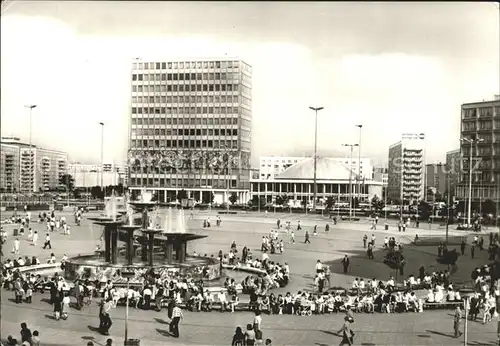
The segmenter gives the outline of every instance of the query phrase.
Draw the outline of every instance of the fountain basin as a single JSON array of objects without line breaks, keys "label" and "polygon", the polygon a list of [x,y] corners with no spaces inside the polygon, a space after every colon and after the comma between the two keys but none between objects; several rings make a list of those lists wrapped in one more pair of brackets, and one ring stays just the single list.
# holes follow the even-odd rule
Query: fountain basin
[{"label": "fountain basin", "polygon": [[116,264],[107,263],[103,258],[97,255],[82,255],[70,258],[66,261],[65,274],[65,278],[69,280],[81,279],[98,280],[102,282],[110,280],[115,283],[126,282],[126,278],[121,276],[120,272],[135,272],[135,276],[129,280],[133,284],[138,284],[143,282],[148,273],[153,272],[163,278],[176,276],[182,278],[192,278],[196,280],[218,280],[221,276],[221,268],[218,258],[210,257],[194,257],[188,256],[183,263],[176,263],[168,264],[166,259],[160,254],[155,254],[153,267],[147,264],[149,263],[143,261],[128,265],[125,257],[119,256]]}]

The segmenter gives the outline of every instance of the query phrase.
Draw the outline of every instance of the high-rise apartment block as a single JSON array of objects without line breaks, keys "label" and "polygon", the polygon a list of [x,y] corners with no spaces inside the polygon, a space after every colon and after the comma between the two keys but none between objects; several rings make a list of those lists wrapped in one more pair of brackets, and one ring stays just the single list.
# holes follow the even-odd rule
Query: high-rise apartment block
[{"label": "high-rise apartment block", "polygon": [[35,145],[30,146],[29,144],[21,142],[19,137],[2,137],[1,143],[0,168],[0,189],[5,192],[30,193],[49,190],[57,188],[60,183],[60,179],[67,171],[67,153],[61,151],[41,148]]},{"label": "high-rise apartment block", "polygon": [[241,60],[229,58],[187,59],[172,61],[135,61],[131,72],[132,94],[129,153],[129,185],[133,195],[143,188],[154,191],[160,202],[174,201],[180,190],[185,190],[188,198],[203,202],[211,202],[213,193],[215,202],[227,201],[230,194],[236,193],[239,201],[244,204],[249,198],[250,159],[252,108],[252,68]]},{"label": "high-rise apartment block", "polygon": [[389,147],[388,177],[387,196],[390,199],[399,203],[408,204],[425,199],[425,172],[424,168],[425,162],[425,134],[403,134],[400,142],[394,144]]},{"label": "high-rise apartment block", "polygon": [[465,141],[461,142],[460,150],[462,159],[461,179],[456,189],[456,197],[460,200],[464,200],[469,198],[469,187],[470,155],[472,149],[472,189],[471,196],[473,201],[486,200],[491,200],[497,202],[500,198],[500,193],[499,189],[500,183],[500,97],[496,96],[494,100],[463,104],[461,108],[461,137],[469,139],[478,139],[478,141]]}]

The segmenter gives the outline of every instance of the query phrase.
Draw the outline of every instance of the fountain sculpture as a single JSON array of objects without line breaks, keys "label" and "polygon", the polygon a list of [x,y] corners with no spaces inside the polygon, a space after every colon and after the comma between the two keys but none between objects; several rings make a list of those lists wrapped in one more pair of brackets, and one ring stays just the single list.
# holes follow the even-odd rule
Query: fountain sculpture
[{"label": "fountain sculpture", "polygon": [[[116,206],[116,198],[113,194],[106,203],[104,214],[99,217],[88,218],[96,224],[104,226],[104,240],[105,244],[104,259],[99,255],[80,256],[69,259],[65,272],[67,278],[72,279],[79,277],[85,278],[90,276],[93,271],[106,272],[109,280],[117,271],[144,270],[176,271],[183,275],[199,275],[204,272],[208,273],[208,279],[217,279],[220,275],[220,267],[217,259],[200,257],[187,257],[187,242],[207,237],[187,232],[184,211],[178,208],[174,218],[174,211],[169,207],[163,216],[160,203],[152,201],[152,195],[144,190],[139,201],[129,201],[127,195],[125,199],[125,210],[119,211]],[[119,250],[118,241],[125,243],[125,247]]]}]

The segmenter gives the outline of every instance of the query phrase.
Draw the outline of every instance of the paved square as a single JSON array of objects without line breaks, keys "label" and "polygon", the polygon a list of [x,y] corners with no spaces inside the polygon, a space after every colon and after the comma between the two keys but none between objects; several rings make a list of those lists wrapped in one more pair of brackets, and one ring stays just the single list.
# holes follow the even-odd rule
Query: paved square
[{"label": "paved square", "polygon": [[[355,277],[386,279],[395,272],[381,262],[382,253],[377,251],[375,261],[366,259],[362,244],[362,237],[365,233],[370,236],[369,224],[365,222],[353,225],[342,223],[332,227],[329,233],[324,232],[325,218],[311,216],[283,214],[246,214],[222,216],[222,227],[201,228],[203,219],[210,216],[213,221],[216,216],[215,212],[197,212],[194,219],[186,220],[190,232],[210,235],[189,245],[188,252],[195,250],[201,254],[215,254],[221,249],[227,252],[232,241],[236,241],[239,249],[246,245],[259,257],[261,238],[276,226],[276,219],[290,220],[294,229],[300,218],[302,226],[312,234],[312,226],[318,225],[318,236],[311,236],[311,244],[303,244],[304,234],[296,231],[296,244],[288,244],[288,235],[281,234],[285,241],[285,251],[283,255],[271,255],[271,260],[289,263],[292,271],[291,281],[288,286],[276,291],[285,293],[311,288],[313,271],[317,258],[332,265],[332,286],[349,286]],[[451,311],[427,311],[421,314],[358,314],[353,327],[357,334],[355,344],[360,345],[459,345],[464,340],[451,338],[453,324]],[[129,337],[141,339],[141,345],[150,346],[172,344],[226,345],[230,343],[235,327],[245,325],[252,321],[253,315],[247,312],[227,313],[199,313],[185,312],[185,319],[181,324],[181,337],[177,339],[168,338],[164,331],[168,330],[166,313],[130,309]],[[105,338],[88,329],[98,323],[97,306],[86,307],[82,311],[72,310],[67,321],[55,321],[47,317],[52,314],[52,306],[40,301],[42,295],[35,294],[33,304],[17,305],[10,301],[14,293],[2,290],[2,317],[1,334],[3,340],[10,334],[19,337],[19,323],[26,320],[32,330],[39,329],[43,345],[83,345],[92,337],[103,345]],[[331,334],[340,328],[343,316],[336,314],[306,317],[283,315],[263,316],[264,338],[272,338],[274,345],[338,345],[340,338]],[[69,256],[92,252],[98,243],[102,228],[84,220],[82,227],[72,226],[72,234],[68,236],[52,233],[53,250],[46,250],[30,245],[25,234],[21,242],[21,254],[30,256],[38,255],[43,263],[53,251],[59,259],[64,252]],[[406,245],[405,250],[407,261],[406,274],[418,272],[418,268],[423,265],[434,270],[447,269],[436,262],[436,248],[432,247]],[[487,324],[469,323],[469,345],[494,345],[496,338],[496,323]],[[459,271],[451,278],[455,281],[467,281],[472,269],[487,262],[487,255],[478,251],[475,259],[465,256],[458,260]],[[391,234],[406,242],[412,239],[417,231],[421,238],[427,234],[444,234],[444,230],[409,229],[405,234],[394,232],[393,227],[388,231],[376,231],[377,243],[382,244],[384,236]],[[119,307],[112,312],[114,323],[110,333],[116,344],[122,344],[124,331],[124,308]],[[345,254],[349,254],[352,265],[348,276],[341,273],[340,259]],[[3,249],[5,258],[13,258],[9,253],[13,239],[11,234]],[[43,243],[44,226],[36,223],[33,227],[41,231],[40,243]],[[72,216],[65,215],[72,225]]]}]

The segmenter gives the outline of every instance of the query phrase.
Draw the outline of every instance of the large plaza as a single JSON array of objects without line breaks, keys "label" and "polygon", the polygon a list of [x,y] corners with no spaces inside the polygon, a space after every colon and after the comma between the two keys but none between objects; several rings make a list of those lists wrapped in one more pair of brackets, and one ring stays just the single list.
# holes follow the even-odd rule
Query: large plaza
[{"label": "large plaza", "polygon": [[[281,263],[288,262],[291,270],[291,282],[285,287],[274,291],[282,293],[313,289],[314,267],[317,260],[330,264],[332,272],[331,286],[349,287],[355,277],[374,278],[386,280],[396,273],[383,263],[381,251],[375,251],[375,260],[367,260],[362,241],[363,234],[371,235],[369,222],[331,224],[330,233],[325,233],[324,228],[329,219],[318,216],[255,213],[221,216],[222,222],[221,227],[201,228],[203,220],[209,217],[215,221],[216,212],[195,212],[194,217],[187,220],[187,227],[191,232],[210,236],[189,245],[187,253],[217,254],[219,250],[227,251],[234,240],[240,250],[244,246],[248,246],[255,257],[260,258],[261,239],[272,229],[276,229],[276,220],[289,221],[295,230],[299,218],[304,230],[296,232],[296,244],[288,244],[289,236],[282,230],[279,236],[285,240],[285,250],[282,255],[272,254],[270,259]],[[14,304],[12,291],[2,290],[2,318],[1,335],[3,340],[9,335],[18,336],[20,322],[27,322],[32,331],[39,329],[43,345],[84,345],[90,339],[98,345],[103,345],[107,337],[98,334],[93,329],[98,323],[98,307],[96,303],[79,311],[72,309],[66,322],[52,320],[52,306],[41,300],[47,297],[38,293],[34,295],[33,304]],[[194,344],[224,345],[230,343],[235,328],[251,322],[254,314],[248,312],[222,313],[193,312],[184,311],[184,319],[181,323],[181,335],[178,340],[168,336],[168,318],[166,312],[147,311],[131,308],[129,318],[128,337],[141,339],[141,345]],[[463,342],[463,338],[453,339],[453,319],[451,310],[439,310],[420,313],[386,314],[357,314],[353,328],[356,333],[355,345],[457,345]],[[264,338],[271,338],[274,345],[337,345],[341,339],[333,334],[342,326],[343,314],[303,317],[288,315],[263,315],[263,325]],[[85,217],[81,226],[72,225],[71,236],[65,236],[56,232],[51,233],[53,250],[42,250],[40,245],[34,246],[30,245],[26,236],[21,239],[21,255],[38,256],[43,264],[53,252],[59,260],[64,253],[70,256],[92,252],[100,241],[102,227],[91,224]],[[375,234],[379,250],[385,236],[394,236],[402,242],[407,243],[405,250],[407,261],[405,275],[416,274],[422,265],[430,271],[448,269],[436,263],[436,246],[416,246],[409,244],[417,232],[420,237],[432,236],[444,236],[444,230],[438,228],[429,230],[426,224],[422,229],[411,229],[399,234],[393,225],[388,231],[377,230]],[[496,339],[496,323],[485,324],[469,323],[468,334],[470,345],[493,345]],[[472,268],[487,263],[487,253],[478,251],[474,260],[468,255],[458,258],[458,270],[452,277],[453,282],[468,282]],[[118,307],[112,311],[113,324],[110,335],[116,344],[123,344],[125,321],[125,308]],[[343,274],[340,260],[346,253],[351,259],[351,267],[347,276]],[[312,235],[313,225],[318,225],[318,236],[311,236],[311,244],[304,244],[305,229]],[[13,258],[8,252],[12,247],[13,237],[10,232],[7,243],[3,247],[5,258]],[[35,223],[34,227],[43,235],[44,225]],[[450,231],[452,237],[465,234]],[[72,218],[67,213],[66,218],[73,224]],[[13,226],[5,226],[9,233]],[[231,271],[226,271],[226,275],[231,277]]]}]

